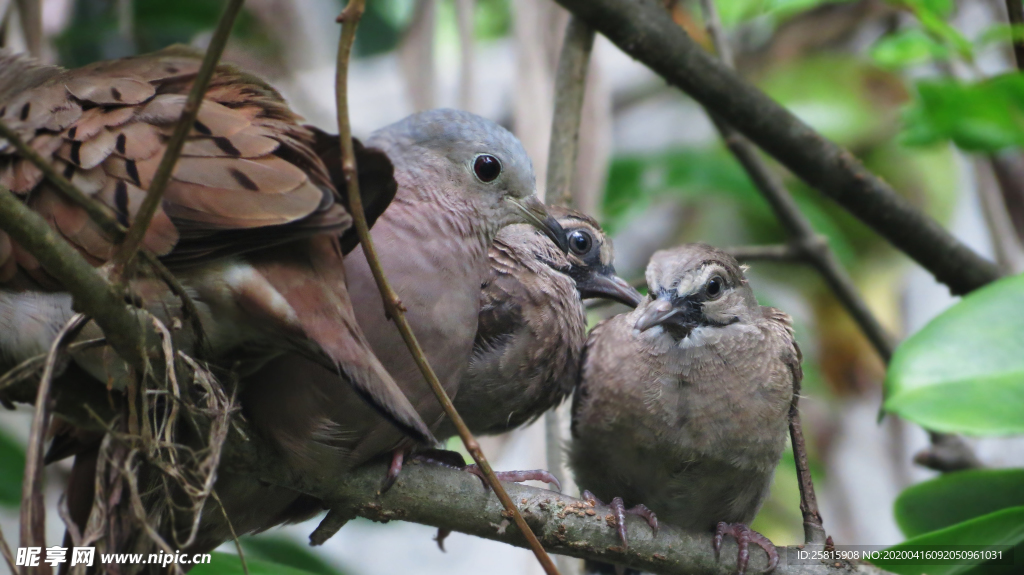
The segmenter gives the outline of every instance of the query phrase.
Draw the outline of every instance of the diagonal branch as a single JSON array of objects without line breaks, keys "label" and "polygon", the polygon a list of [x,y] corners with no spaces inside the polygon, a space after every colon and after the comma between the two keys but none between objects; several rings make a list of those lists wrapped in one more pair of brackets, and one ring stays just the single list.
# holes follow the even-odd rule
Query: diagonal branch
[{"label": "diagonal branch", "polygon": [[[748,174],[755,185],[769,204],[777,219],[794,244],[802,248],[804,259],[816,269],[865,334],[885,363],[889,363],[893,350],[892,339],[873,315],[860,295],[851,277],[843,268],[825,240],[818,235],[778,176],[760,158],[754,145],[719,116],[710,113],[713,122],[727,146]],[[717,11],[713,0],[701,0],[707,27],[717,52],[723,64],[730,69],[734,68],[730,47],[726,41]]]},{"label": "diagonal branch", "polygon": [[[530,545],[547,575],[557,575],[557,569],[495,475],[480,447],[454,406],[427,360],[405,316],[401,301],[386,279],[369,232],[358,185],[357,168],[351,135],[347,93],[347,71],[356,29],[365,8],[365,0],[350,0],[337,20],[343,24],[339,43],[336,74],[336,93],[337,117],[342,156],[342,167],[348,189],[348,195],[358,237],[388,314],[393,320],[422,374],[455,427],[466,448],[485,475],[489,484]],[[346,515],[333,508],[315,534],[316,540],[322,539],[340,527]]]},{"label": "diagonal branch", "polygon": [[678,26],[665,16],[660,0],[556,0],[562,5],[606,36],[620,48],[687,93],[713,113],[740,131],[798,176],[853,214],[932,273],[955,294],[963,294],[1001,277],[998,268],[953,237],[937,222],[914,208],[886,183],[866,169],[851,153],[825,138],[762,92],[749,84],[708,54]]},{"label": "diagonal branch", "polygon": [[224,49],[236,18],[245,0],[230,0],[227,5],[220,19],[188,96],[180,118],[175,127],[143,201],[114,261],[117,270],[126,270],[140,246],[151,221],[161,203],[164,192],[184,145],[185,141],[193,127],[208,86]]},{"label": "diagonal branch", "polygon": [[0,185],[0,227],[40,262],[46,271],[57,279],[73,297],[75,309],[94,319],[118,354],[140,373],[144,373],[146,361],[143,349],[143,332],[138,319],[129,309],[120,295],[101,275],[99,271],[84,260],[80,254],[64,240],[58,237],[42,217],[27,207],[10,191]]}]

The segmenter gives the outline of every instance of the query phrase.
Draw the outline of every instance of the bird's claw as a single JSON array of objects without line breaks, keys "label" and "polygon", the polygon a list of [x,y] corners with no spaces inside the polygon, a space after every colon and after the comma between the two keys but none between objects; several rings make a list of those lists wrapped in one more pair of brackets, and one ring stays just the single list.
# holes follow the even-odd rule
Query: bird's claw
[{"label": "bird's claw", "polygon": [[[535,470],[507,471],[494,472],[498,480],[511,482],[538,481],[553,485],[557,491],[561,491],[560,483],[554,475],[545,470],[539,469]],[[468,472],[477,476],[484,482],[485,487],[488,486],[485,475],[478,465],[474,465],[465,466],[464,471]]]},{"label": "bird's claw", "polygon": [[[626,528],[625,515],[629,514],[639,516],[645,519],[652,530],[653,536],[657,536],[659,525],[656,514],[644,505],[640,504],[628,509],[625,508],[624,503],[621,497],[614,497],[609,505],[616,520],[616,527],[619,537],[622,542],[624,547],[628,547],[628,541]],[[606,505],[592,493],[588,490],[584,490],[581,497],[592,505]]]},{"label": "bird's claw", "polygon": [[732,535],[736,538],[739,550],[737,560],[737,575],[744,575],[749,559],[749,543],[753,542],[765,551],[769,559],[769,564],[764,573],[769,573],[775,569],[779,561],[779,556],[774,545],[768,538],[740,523],[734,523],[718,522],[713,543],[716,558],[718,558],[723,539],[726,534]]}]

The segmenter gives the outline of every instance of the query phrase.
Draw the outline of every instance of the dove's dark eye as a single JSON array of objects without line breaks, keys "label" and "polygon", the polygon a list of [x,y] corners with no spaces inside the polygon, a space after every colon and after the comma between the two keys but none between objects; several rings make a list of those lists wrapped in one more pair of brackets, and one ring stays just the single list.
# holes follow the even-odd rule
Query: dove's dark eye
[{"label": "dove's dark eye", "polygon": [[493,181],[500,175],[502,167],[500,161],[494,156],[486,154],[481,154],[475,159],[473,168],[476,176],[483,182],[487,183]]},{"label": "dove's dark eye", "polygon": [[577,230],[569,234],[569,242],[570,248],[574,253],[582,255],[586,253],[591,249],[593,241],[591,236],[587,232]]},{"label": "dove's dark eye", "polygon": [[708,299],[717,299],[722,294],[724,286],[724,281],[720,276],[715,276],[709,280],[705,287],[705,294]]}]

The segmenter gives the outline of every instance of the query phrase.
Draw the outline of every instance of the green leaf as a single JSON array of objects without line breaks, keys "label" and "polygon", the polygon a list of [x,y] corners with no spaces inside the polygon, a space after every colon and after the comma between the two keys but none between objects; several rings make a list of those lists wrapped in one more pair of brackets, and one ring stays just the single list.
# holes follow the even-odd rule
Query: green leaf
[{"label": "green leaf", "polygon": [[242,537],[240,541],[247,559],[252,558],[267,561],[321,575],[343,575],[342,571],[333,567],[312,551],[308,545],[304,545],[286,537],[261,535],[256,537]]},{"label": "green leaf", "polygon": [[928,32],[948,43],[958,52],[960,56],[968,60],[973,60],[973,45],[955,28],[944,20],[951,14],[953,5],[951,0],[901,0],[900,3],[911,10]]},{"label": "green leaf", "polygon": [[1024,74],[1010,73],[972,84],[965,84],[952,80],[933,80],[918,82],[916,101],[905,110],[903,141],[909,145],[926,145],[951,139],[958,147],[968,151],[993,152],[1006,148],[1024,146]]},{"label": "green leaf", "polygon": [[950,51],[946,46],[936,41],[919,29],[908,29],[883,37],[870,49],[870,57],[881,66],[893,69],[901,68],[936,60],[944,60],[950,57]]},{"label": "green leaf", "polygon": [[0,430],[0,506],[11,508],[19,508],[21,500],[22,482],[25,464],[25,452],[23,447]]},{"label": "green leaf", "polygon": [[[972,519],[941,530],[931,532],[911,539],[889,548],[891,550],[910,550],[919,549],[923,546],[975,545],[983,546],[1006,545],[1017,545],[1024,541],[1024,507],[1013,507]],[[897,561],[888,561],[879,559],[871,562],[899,575],[921,575],[924,571],[929,575],[956,575],[969,572],[975,573],[1002,572],[999,567],[990,568],[964,564],[950,565],[913,565],[901,564]],[[1005,572],[1009,573],[1015,567],[1009,567]]]},{"label": "green leaf", "polygon": [[887,393],[884,408],[931,430],[976,435],[1000,435],[1024,433],[1024,316],[1024,274],[1000,280],[974,292],[936,318],[900,345],[891,361],[885,384]]},{"label": "green leaf", "polygon": [[[211,563],[198,565],[190,571],[190,575],[245,575],[239,557],[233,554],[214,552],[211,556]],[[246,559],[249,575],[316,575],[315,573],[271,562],[254,559],[250,559],[247,555]]]},{"label": "green leaf", "polygon": [[1024,506],[1024,469],[981,469],[949,473],[905,489],[896,500],[894,512],[899,527],[907,537],[915,537],[1010,507]]}]

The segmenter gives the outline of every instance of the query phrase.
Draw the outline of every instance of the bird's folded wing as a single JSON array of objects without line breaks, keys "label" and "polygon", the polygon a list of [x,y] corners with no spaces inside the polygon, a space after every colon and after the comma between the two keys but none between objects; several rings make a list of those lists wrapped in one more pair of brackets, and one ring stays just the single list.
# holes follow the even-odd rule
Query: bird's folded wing
[{"label": "bird's folded wing", "polygon": [[[345,231],[352,220],[337,198],[329,174],[313,148],[314,136],[289,109],[278,93],[260,80],[223,64],[217,69],[167,187],[163,202],[147,231],[144,244],[171,264],[200,262],[209,258],[258,249],[327,230]],[[99,63],[50,75],[39,73],[37,85],[13,92],[9,87],[0,86],[0,118],[84,192],[104,205],[124,226],[132,223],[160,162],[201,62],[197,53],[176,46],[154,54]],[[45,183],[38,168],[17,155],[13,146],[0,139],[0,183],[20,195],[74,245],[98,264],[112,257],[116,245],[78,208]],[[10,241],[0,239],[0,282],[14,258],[32,267],[32,257],[7,247]]]}]

